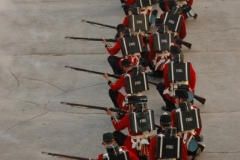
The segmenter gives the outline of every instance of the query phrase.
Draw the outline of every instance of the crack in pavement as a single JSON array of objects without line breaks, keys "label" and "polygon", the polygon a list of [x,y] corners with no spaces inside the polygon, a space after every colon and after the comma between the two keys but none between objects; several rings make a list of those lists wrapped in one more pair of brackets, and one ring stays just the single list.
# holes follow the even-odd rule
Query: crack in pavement
[{"label": "crack in pavement", "polygon": [[[213,72],[203,73],[199,72],[201,73],[197,73],[197,75],[202,74],[226,74],[226,72]],[[227,73],[236,73],[240,72],[240,71],[227,71]]]},{"label": "crack in pavement", "polygon": [[[60,112],[74,114],[105,114],[103,113],[78,113],[70,112],[60,111],[56,111],[46,108],[46,107],[50,102],[56,98],[61,95],[63,95],[67,93],[81,89],[95,86],[103,84],[107,84],[105,82],[103,83],[82,87],[75,89],[67,91],[64,90],[48,82],[41,80],[29,78],[21,77],[24,79],[34,80],[44,82],[59,89],[63,91],[64,93],[57,95],[53,98],[48,101],[43,107],[40,105],[36,103],[29,101],[17,99],[11,98],[8,97],[13,90],[11,91],[9,93],[7,97],[2,97],[4,98],[11,99],[33,104],[43,109],[47,110],[47,111],[39,115],[33,117],[27,120],[20,122],[15,125],[14,125],[3,132],[2,135],[3,135],[7,132],[16,127],[19,125],[23,124],[32,120],[43,115],[47,114],[49,112]],[[17,81],[18,83],[16,84],[18,84],[16,88],[14,90],[16,90],[19,86],[19,82],[18,78],[14,75],[10,69],[9,69],[11,73]]]},{"label": "crack in pavement", "polygon": [[55,85],[43,80],[30,78],[28,77],[19,77],[19,78],[32,80],[33,81],[37,81],[46,83],[54,87],[59,89],[60,90],[64,92],[66,92],[66,91]]},{"label": "crack in pavement", "polygon": [[222,111],[218,112],[200,112],[202,115],[202,113],[205,114],[212,114],[210,113],[215,114],[228,113],[233,113],[240,112],[240,111]]},{"label": "crack in pavement", "polygon": [[48,113],[50,111],[46,111],[48,112],[45,112],[39,115],[33,117],[27,120],[20,122],[6,130],[1,134],[3,135],[7,132],[21,124],[25,123],[39,117],[44,115]]},{"label": "crack in pavement", "polygon": [[231,151],[227,152],[229,151],[221,152],[209,152],[205,151],[204,153],[225,153],[223,154],[230,153],[240,153],[240,151]]},{"label": "crack in pavement", "polygon": [[193,34],[197,34],[210,33],[216,33],[230,31],[239,30],[240,28],[233,28],[231,29],[218,30],[214,30],[207,32],[200,32],[190,33]]},{"label": "crack in pavement", "polygon": [[21,100],[22,99],[17,99],[6,97],[1,97],[3,98],[7,98],[8,99],[20,101],[33,104],[43,109],[45,109],[49,111],[52,111],[48,109],[47,109],[36,103],[31,101]]},{"label": "crack in pavement", "polygon": [[93,85],[82,87],[75,89],[67,91],[61,94],[57,95],[46,103],[44,106],[45,109],[47,105],[53,100],[59,96],[66,94],[70,92],[75,91],[77,90],[86,88],[95,86],[99,85],[106,84],[106,82],[102,83],[94,85]]},{"label": "crack in pavement", "polygon": [[53,110],[46,108],[45,108],[38,104],[33,102],[24,100],[11,98],[7,97],[1,97],[3,98],[7,98],[8,99],[20,101],[28,103],[33,104],[39,107],[40,108],[44,109],[50,112],[58,112],[63,113],[78,114],[105,114],[103,113],[78,113],[74,112],[60,111]]},{"label": "crack in pavement", "polygon": [[[44,56],[48,55],[46,56],[67,56],[71,55],[75,56],[82,55],[89,55],[89,53],[75,53],[77,54],[69,53],[32,53],[28,54],[21,54],[24,55],[33,55]],[[91,53],[91,55],[104,55],[107,53]],[[17,55],[20,56],[22,55]]]},{"label": "crack in pavement", "polygon": [[16,87],[12,90],[10,91],[6,97],[8,97],[13,91],[17,89],[20,85],[19,81],[15,74],[13,74],[13,73],[9,67],[9,70],[10,72],[17,82],[17,87]]},{"label": "crack in pavement", "polygon": [[35,2],[30,2],[26,1],[18,2],[14,1],[13,3],[27,3],[34,4],[45,3],[49,3],[54,2],[63,3],[67,1],[65,0],[61,1],[49,1]]}]

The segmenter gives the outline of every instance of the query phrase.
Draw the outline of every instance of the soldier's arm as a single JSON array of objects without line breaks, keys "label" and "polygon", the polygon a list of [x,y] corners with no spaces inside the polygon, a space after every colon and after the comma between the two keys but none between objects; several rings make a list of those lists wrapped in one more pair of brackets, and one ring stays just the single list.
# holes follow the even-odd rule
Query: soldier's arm
[{"label": "soldier's arm", "polygon": [[122,75],[115,83],[111,83],[110,86],[110,87],[113,91],[117,91],[121,89],[123,86],[124,88],[125,83],[124,80],[124,76]]},{"label": "soldier's arm", "polygon": [[120,39],[119,38],[113,47],[110,45],[105,45],[106,48],[110,55],[112,55],[112,56],[116,54],[120,51],[121,47],[120,43]]},{"label": "soldier's arm", "polygon": [[190,64],[190,72],[191,80],[189,82],[189,86],[192,90],[194,93],[196,82],[196,74],[194,69],[191,63]]}]

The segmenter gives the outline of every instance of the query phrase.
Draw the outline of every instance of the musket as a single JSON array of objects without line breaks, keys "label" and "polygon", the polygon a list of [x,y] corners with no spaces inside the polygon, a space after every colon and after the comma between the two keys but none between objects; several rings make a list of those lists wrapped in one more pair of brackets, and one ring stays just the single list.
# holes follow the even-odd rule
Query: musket
[{"label": "musket", "polygon": [[183,45],[190,49],[191,49],[192,44],[188,42],[184,41],[177,36],[175,38],[176,43],[180,45]]},{"label": "musket", "polygon": [[70,105],[71,107],[80,108],[91,109],[95,109],[107,111],[107,109],[108,109],[113,112],[117,112],[125,114],[127,113],[127,111],[117,108],[109,108],[96,106],[83,104],[70,103],[66,102],[60,102],[60,104]]},{"label": "musket", "polygon": [[[69,105],[72,107],[78,108],[93,109],[103,110],[107,111],[107,109],[108,109],[113,112],[118,112],[123,114],[127,114],[128,112],[124,110],[117,108],[110,108],[95,106],[82,104],[78,104],[65,102],[60,102],[60,104],[64,104]],[[160,128],[160,126],[155,124],[156,129],[157,128]]]},{"label": "musket", "polygon": [[[55,157],[68,159],[79,160],[89,160],[89,158],[86,158],[73,156],[60,154],[55,153],[51,153],[42,151],[41,153],[46,155],[50,155]],[[95,160],[97,159],[93,159],[91,160]]]},{"label": "musket", "polygon": [[[67,37],[66,35],[65,39],[70,39],[79,40],[92,41],[103,41],[103,38],[92,38],[78,37]],[[117,39],[104,39],[108,42],[117,42]]]},{"label": "musket", "polygon": [[102,27],[106,27],[114,29],[117,29],[117,27],[109,25],[99,23],[85,20],[82,20],[82,22],[89,23],[89,24],[97,26],[101,28]]},{"label": "musket", "polygon": [[[102,27],[106,27],[114,29],[117,29],[117,27],[109,25],[99,23],[85,20],[82,20],[82,22],[88,23],[96,26],[102,28]],[[147,34],[151,34],[153,33],[147,32],[145,33]]]},{"label": "musket", "polygon": [[[102,75],[105,73],[101,72],[95,71],[79,68],[69,66],[65,66],[65,68],[67,68],[74,69],[74,70],[86,72],[91,73]],[[109,74],[108,75],[110,77],[117,78],[117,79],[121,77],[119,75]]]},{"label": "musket", "polygon": [[205,98],[198,96],[194,94],[194,98],[204,105],[206,100]]},{"label": "musket", "polygon": [[[194,98],[202,104],[204,105],[206,100],[206,99],[195,94],[194,93]],[[147,82],[154,85],[156,85],[158,84],[153,82],[149,81]]]}]

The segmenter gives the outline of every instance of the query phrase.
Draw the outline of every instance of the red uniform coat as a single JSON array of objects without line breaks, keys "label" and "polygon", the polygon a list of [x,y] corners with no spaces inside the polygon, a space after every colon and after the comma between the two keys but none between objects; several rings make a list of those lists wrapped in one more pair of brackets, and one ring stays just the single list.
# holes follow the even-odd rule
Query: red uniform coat
[{"label": "red uniform coat", "polygon": [[[115,83],[111,83],[110,85],[110,89],[114,90],[112,91],[117,91],[121,89],[123,86],[125,89],[125,80],[124,78],[125,74],[122,74],[120,77]],[[126,106],[125,106],[123,102],[124,102],[125,98],[125,96],[120,92],[118,92],[117,102],[119,107],[124,110],[128,110]],[[131,74],[131,72],[127,73],[130,74]]]},{"label": "red uniform coat", "polygon": [[[178,34],[179,38],[184,39],[185,38],[187,34],[186,27],[186,21],[183,17],[180,29]],[[163,12],[160,16],[160,18],[164,18],[164,14]]]},{"label": "red uniform coat", "polygon": [[[157,135],[156,135],[152,138],[151,139],[149,150],[149,151],[150,157],[149,155],[149,160],[158,160],[155,155],[156,155],[157,141]],[[186,144],[182,143],[182,156],[181,160],[188,160],[187,150],[185,145]],[[163,133],[162,133],[160,134],[165,134]]]},{"label": "red uniform coat", "polygon": [[135,1],[136,0],[124,0],[125,4],[129,6],[134,5]]},{"label": "red uniform coat", "polygon": [[123,25],[128,28],[129,28],[128,16],[125,16],[123,21]]},{"label": "red uniform coat", "polygon": [[126,127],[128,131],[130,136],[127,135],[127,137],[124,143],[124,147],[125,145],[127,149],[131,151],[135,154],[136,154],[137,156],[138,152],[136,148],[132,148],[131,136],[135,136],[142,135],[144,134],[142,132],[136,133],[131,132],[130,119],[128,114],[126,114],[122,119],[117,122],[113,121],[112,122],[113,125],[116,131],[120,131],[125,129]]},{"label": "red uniform coat", "polygon": [[[124,146],[122,146],[121,149],[125,151],[128,151],[130,160],[139,160],[139,159],[135,154],[130,151]],[[102,160],[103,158],[103,154],[99,154],[101,155],[98,155],[98,160]]]}]

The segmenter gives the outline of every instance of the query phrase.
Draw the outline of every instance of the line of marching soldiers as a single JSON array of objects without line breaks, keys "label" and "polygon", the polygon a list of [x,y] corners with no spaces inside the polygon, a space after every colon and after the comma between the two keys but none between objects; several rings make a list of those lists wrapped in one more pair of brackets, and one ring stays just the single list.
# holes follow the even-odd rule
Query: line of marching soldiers
[{"label": "line of marching soldiers", "polygon": [[[108,73],[103,74],[109,86],[109,96],[118,112],[114,115],[113,110],[106,108],[106,113],[111,116],[112,125],[115,129],[114,133],[108,132],[103,134],[103,144],[106,149],[106,153],[98,155],[98,160],[155,160],[159,159],[176,160],[187,160],[189,155],[192,160],[196,160],[204,149],[205,145],[201,143],[203,139],[201,133],[202,123],[199,108],[193,104],[196,80],[196,74],[191,63],[184,61],[184,56],[181,50],[182,44],[191,49],[191,44],[183,41],[186,36],[186,19],[192,17],[196,20],[197,14],[190,8],[194,0],[189,0],[185,1],[181,0],[162,0],[158,1],[160,8],[164,11],[158,18],[158,11],[151,8],[157,2],[154,0],[121,0],[124,11],[126,15],[122,24],[117,25],[116,43],[113,46],[103,38],[106,49],[109,54],[108,61],[114,73],[119,78],[115,82],[111,80]],[[147,107],[147,96],[143,95],[142,92],[149,90],[149,85],[148,76],[145,72],[148,66],[152,72],[148,75],[151,76],[163,78],[163,82],[155,84],[159,93],[166,105],[161,108],[166,112],[160,116],[160,123],[155,125],[154,115],[154,111]],[[89,159],[83,158],[44,152],[45,154],[72,159]],[[155,24],[156,32],[149,35],[148,31],[151,24]],[[151,135],[151,131],[157,129],[157,135]],[[120,131],[125,129],[129,130],[127,135]],[[121,50],[123,57],[115,56]],[[122,88],[126,89],[124,94],[119,91]]]}]

